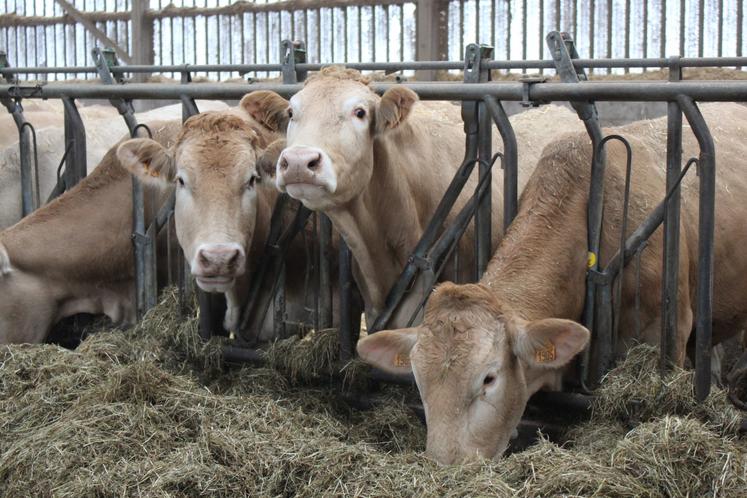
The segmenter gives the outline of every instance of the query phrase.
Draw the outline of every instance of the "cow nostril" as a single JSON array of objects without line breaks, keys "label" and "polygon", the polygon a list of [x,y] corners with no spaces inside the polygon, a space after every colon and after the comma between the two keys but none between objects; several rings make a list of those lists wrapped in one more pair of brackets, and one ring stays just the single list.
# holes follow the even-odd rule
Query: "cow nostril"
[{"label": "cow nostril", "polygon": [[321,158],[321,157],[320,153],[316,158],[310,161],[307,165],[308,168],[312,170],[317,168],[319,166]]},{"label": "cow nostril", "polygon": [[230,258],[228,262],[229,265],[233,265],[236,264],[239,256],[239,251],[237,250],[235,250]]},{"label": "cow nostril", "polygon": [[284,157],[281,158],[280,166],[282,170],[287,170],[288,168],[288,162],[286,158]]}]

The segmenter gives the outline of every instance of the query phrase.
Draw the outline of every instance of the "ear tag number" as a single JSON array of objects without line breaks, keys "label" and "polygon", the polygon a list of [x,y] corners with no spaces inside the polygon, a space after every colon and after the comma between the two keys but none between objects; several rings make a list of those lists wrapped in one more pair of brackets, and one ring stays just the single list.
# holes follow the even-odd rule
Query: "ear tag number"
[{"label": "ear tag number", "polygon": [[410,359],[408,354],[402,353],[397,353],[394,358],[394,365],[397,367],[409,367],[410,365]]},{"label": "ear tag number", "polygon": [[556,358],[556,352],[555,345],[550,341],[548,341],[543,348],[535,351],[535,358],[536,362],[541,363],[553,362]]}]

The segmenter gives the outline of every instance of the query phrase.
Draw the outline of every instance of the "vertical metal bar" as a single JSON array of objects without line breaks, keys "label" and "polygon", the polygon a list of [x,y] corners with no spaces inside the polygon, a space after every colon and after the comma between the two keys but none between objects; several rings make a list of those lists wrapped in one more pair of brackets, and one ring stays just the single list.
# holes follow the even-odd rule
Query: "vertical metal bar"
[{"label": "vertical metal bar", "polygon": [[318,62],[322,63],[321,40],[321,12],[320,8],[316,8],[316,40],[317,54]]},{"label": "vertical metal bar", "polygon": [[462,54],[464,53],[464,0],[460,0],[459,5],[460,3],[459,16],[459,53]]},{"label": "vertical metal bar", "polygon": [[[339,302],[340,324],[339,332],[340,354],[340,361],[346,362],[352,359],[356,341],[354,334],[355,327],[354,324],[356,317],[353,313],[352,299],[353,295],[352,254],[349,248],[342,238],[340,238],[339,257]],[[360,321],[360,315],[356,318]]]},{"label": "vertical metal bar", "polygon": [[718,6],[717,4],[718,12],[718,22],[717,45],[717,56],[720,57],[723,55],[723,27],[724,21],[723,10],[723,0],[718,0]]},{"label": "vertical metal bar", "polygon": [[330,220],[326,215],[319,213],[319,325],[321,329],[331,328],[332,324],[332,291],[330,255],[332,234],[332,224]]},{"label": "vertical metal bar", "polygon": [[[496,22],[496,0],[491,0],[489,21],[490,25],[490,43],[493,47],[497,47],[497,42],[495,34]],[[510,20],[510,2],[507,2],[506,5],[509,10],[509,12],[506,17],[508,23]],[[507,29],[507,41],[511,38],[508,35],[510,33],[510,29]],[[480,13],[478,8],[477,14],[479,18]],[[507,60],[511,58],[508,56]]]},{"label": "vertical metal bar", "polygon": [[363,52],[362,45],[362,17],[361,15],[362,9],[360,5],[357,6],[358,24],[358,62],[362,62],[362,56]]},{"label": "vertical metal bar", "polygon": [[[286,323],[287,319],[286,308],[286,266],[284,261],[282,261],[280,267],[277,277],[277,281],[273,303],[273,328],[275,339],[286,337]],[[263,324],[259,322],[258,326],[261,330]]]},{"label": "vertical metal bar", "polygon": [[[512,18],[511,5],[511,1],[506,3],[507,12],[506,47],[506,60],[511,60],[511,26]],[[495,18],[494,15],[491,19],[491,24],[493,32],[492,39],[495,40]],[[496,46],[494,40],[492,43]],[[495,4],[493,7],[495,8]]]},{"label": "vertical metal bar", "polygon": [[678,101],[700,145],[700,152],[698,164],[699,172],[699,226],[698,249],[698,279],[696,293],[697,298],[696,313],[695,392],[696,399],[702,401],[706,399],[710,391],[712,331],[713,277],[713,255],[715,216],[714,217],[716,163],[714,142],[707,125],[696,104],[689,97],[679,96]]},{"label": "vertical metal bar", "polygon": [[385,46],[386,52],[386,56],[385,61],[388,62],[390,61],[390,12],[389,5],[384,5],[385,18],[386,22],[385,23],[385,36],[386,42]]},{"label": "vertical metal bar", "polygon": [[[522,0],[522,60],[527,60],[527,0]],[[522,71],[526,73],[526,69]]]},{"label": "vertical metal bar", "polygon": [[404,50],[405,44],[405,34],[404,11],[404,4],[399,6],[400,15],[399,19],[400,21],[400,47],[399,54],[400,54],[399,58],[400,62],[405,60]]},{"label": "vertical metal bar", "polygon": [[480,38],[480,0],[475,0],[475,28],[476,38],[475,43],[484,43]]},{"label": "vertical metal bar", "polygon": [[[607,36],[606,45],[607,45],[606,52],[606,57],[611,59],[612,55],[612,23],[613,17],[612,12],[613,8],[613,4],[612,0],[607,0],[606,25]],[[607,68],[607,74],[611,74],[611,68]]]},{"label": "vertical metal bar", "polygon": [[66,191],[70,189],[86,176],[87,169],[86,160],[86,142],[85,129],[73,99],[68,97],[63,97],[62,100],[64,109],[65,141],[66,145],[72,143],[70,151],[66,157],[65,170],[65,183]]},{"label": "vertical metal bar", "polygon": [[371,23],[372,35],[371,39],[372,45],[372,61],[376,63],[376,7],[372,5],[371,10],[372,13],[371,18]]},{"label": "vertical metal bar", "polygon": [[[630,33],[632,28],[631,23],[631,4],[630,0],[625,0],[625,21],[624,52],[624,56],[626,59],[630,58]],[[624,70],[625,74],[629,73],[630,69],[628,66]]]},{"label": "vertical metal bar", "polygon": [[686,0],[680,0],[679,23],[679,56],[685,56],[685,16]]},{"label": "vertical metal bar", "polygon": [[572,6],[573,12],[572,20],[573,24],[572,31],[574,40],[578,39],[577,35],[578,33],[578,0],[573,0]]},{"label": "vertical metal bar", "polygon": [[[674,188],[673,192],[665,207],[664,228],[663,278],[662,297],[662,314],[660,344],[660,352],[661,356],[660,367],[663,373],[676,360],[674,356],[676,335],[678,324],[678,304],[677,300],[678,284],[680,224],[680,188],[678,181],[681,172],[682,152],[682,113],[677,102],[669,102],[667,117],[667,151],[666,192],[670,192]],[[669,59],[669,81],[681,81],[682,73],[678,55]]]},{"label": "vertical metal bar", "polygon": [[344,37],[344,62],[349,62],[348,47],[348,8],[343,6],[343,15]]},{"label": "vertical metal bar", "polygon": [[554,11],[555,19],[555,30],[557,31],[561,31],[561,1],[559,0],[555,0],[555,13]]},{"label": "vertical metal bar", "polygon": [[661,0],[660,11],[660,24],[659,57],[665,57],[666,49],[666,4],[667,0]]},{"label": "vertical metal bar", "polygon": [[[596,9],[595,0],[590,0],[589,23],[589,57],[593,59],[595,56],[595,25]],[[594,68],[590,69],[590,74],[593,74]]]},{"label": "vertical metal bar", "polygon": [[518,196],[518,148],[515,133],[508,117],[502,105],[491,96],[486,96],[484,100],[502,138],[503,144],[503,161],[504,189],[503,193],[504,199],[504,218],[503,222],[504,232],[507,230],[517,213]]},{"label": "vertical metal bar", "polygon": [[[491,244],[492,233],[491,188],[491,182],[488,178],[485,185],[486,192],[480,201],[475,212],[475,229],[476,281],[481,278],[492,255]],[[479,102],[478,108],[479,145],[478,149],[479,159],[479,181],[491,176],[490,165],[492,154],[492,120],[484,102]]]},{"label": "vertical metal bar", "polygon": [[[539,45],[538,43],[539,50],[538,59],[544,59],[544,0],[539,0]],[[544,68],[540,68],[540,74],[544,74]]]},{"label": "vertical metal bar", "polygon": [[[648,27],[649,29],[648,20],[648,0],[643,5],[643,18],[642,23],[643,27],[642,34],[643,38],[642,55],[643,59],[648,57]],[[647,72],[647,68],[643,68],[643,72]]]},{"label": "vertical metal bar", "polygon": [[699,0],[698,37],[698,57],[703,57],[704,49],[704,35],[705,7],[704,0]]},{"label": "vertical metal bar", "polygon": [[[737,2],[737,18],[736,41],[737,45],[736,49],[736,53],[737,57],[742,57],[743,24],[743,2],[739,1],[741,2]],[[741,67],[737,68],[741,70]]]}]

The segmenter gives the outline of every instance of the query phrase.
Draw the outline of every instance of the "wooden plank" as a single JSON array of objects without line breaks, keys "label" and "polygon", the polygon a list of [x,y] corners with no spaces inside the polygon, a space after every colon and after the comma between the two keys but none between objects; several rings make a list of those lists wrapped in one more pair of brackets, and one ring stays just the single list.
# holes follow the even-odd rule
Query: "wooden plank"
[{"label": "wooden plank", "polygon": [[[132,10],[131,14],[132,26],[132,59],[134,64],[143,65],[151,65],[154,63],[153,22],[153,18],[149,16],[150,12],[148,9],[149,4],[149,0],[132,0]],[[143,74],[134,74],[133,79],[138,82],[146,81],[147,75]]]},{"label": "wooden plank", "polygon": [[[446,55],[446,18],[448,2],[441,0],[417,0],[416,13],[416,60],[425,61],[443,60]],[[416,72],[416,79],[423,81],[432,81],[436,79],[436,70],[421,70]]]},{"label": "wooden plank", "polygon": [[107,35],[97,28],[93,22],[71,4],[65,0],[55,0],[67,14],[79,23],[86,29],[99,41],[106,46],[113,49],[119,58],[128,64],[132,63],[129,53],[125,50],[118,46],[116,42],[110,39]]}]

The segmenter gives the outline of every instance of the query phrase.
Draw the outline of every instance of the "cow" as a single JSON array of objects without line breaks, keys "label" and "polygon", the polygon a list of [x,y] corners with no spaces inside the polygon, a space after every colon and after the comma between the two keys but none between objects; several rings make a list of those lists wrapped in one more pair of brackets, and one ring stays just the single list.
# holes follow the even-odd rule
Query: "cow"
[{"label": "cow", "polygon": [[[40,198],[41,202],[45,202],[57,182],[57,170],[66,148],[64,132],[64,115],[61,104],[44,101],[43,105],[24,105],[31,110],[24,112],[25,119],[34,125],[36,131]],[[8,227],[20,220],[22,212],[21,201],[19,144],[17,127],[9,114],[0,115],[0,230]],[[124,121],[112,106],[93,105],[78,107],[86,132],[86,156],[89,172],[98,164],[112,145],[120,140],[128,131]],[[181,117],[181,103],[135,114],[136,120],[140,122],[175,120]],[[219,101],[198,101],[198,107],[203,110],[225,110],[229,105]]]},{"label": "cow", "polygon": [[[276,186],[311,209],[324,212],[349,246],[355,260],[354,277],[362,294],[368,324],[383,308],[387,293],[398,277],[464,157],[465,137],[459,107],[446,102],[419,102],[416,94],[404,86],[394,85],[379,98],[368,85],[368,80],[357,71],[328,66],[308,79],[302,90],[287,101],[278,98],[262,100],[251,112],[258,116],[274,116],[288,120],[287,143],[276,166]],[[555,123],[565,121],[577,125],[570,112],[558,107],[549,107],[530,114],[547,125],[544,130],[531,133],[532,119],[523,116],[519,121],[531,128],[516,130],[520,144],[519,185],[523,185],[542,147],[557,130]],[[496,171],[492,179],[492,248],[496,245],[503,233],[502,175]],[[473,267],[474,230],[470,226],[460,241],[459,279],[470,279]],[[402,324],[408,320],[419,300],[419,296],[410,292],[389,323]],[[447,220],[452,221],[474,191],[477,182],[473,176],[466,185]],[[493,138],[493,149],[499,151],[501,142],[496,131]],[[442,274],[453,274],[450,265]]]},{"label": "cow", "polygon": [[[361,339],[356,347],[361,359],[392,373],[413,373],[424,404],[428,428],[426,453],[444,465],[475,457],[501,458],[530,396],[540,389],[558,390],[574,356],[581,352],[590,340],[590,332],[574,320],[580,320],[584,303],[587,262],[587,209],[592,151],[588,136],[577,133],[548,144],[521,197],[518,214],[492,258],[483,278],[476,284],[443,283],[435,289],[427,305],[424,322],[420,327],[388,330]],[[744,175],[747,125],[747,108],[736,104],[708,104],[701,108],[715,139],[717,172],[715,251],[716,266],[714,276],[713,338],[716,343],[744,329],[747,324],[747,294],[740,291],[747,266],[747,254],[739,249],[747,242],[747,228],[742,221],[747,217],[747,179]],[[606,131],[627,137],[633,149],[633,169],[630,203],[629,234],[664,197],[665,183],[667,122],[665,118],[632,124]],[[651,237],[640,261],[640,309],[641,337],[635,337],[635,271],[625,272],[619,341],[614,345],[617,356],[625,352],[635,338],[655,345],[659,342],[662,281],[663,229],[659,228]],[[686,177],[682,185],[681,242],[679,257],[678,325],[675,349],[676,363],[683,366],[687,342],[693,325],[698,261],[698,183],[694,174]],[[619,245],[626,157],[623,145],[612,141],[607,147],[604,224],[602,238],[601,264],[606,265]],[[698,144],[686,125],[683,132],[683,157],[697,156]]]},{"label": "cow", "polygon": [[[260,101],[275,96],[264,92],[250,93],[242,99],[238,108],[218,113],[204,113],[187,121],[181,134],[171,148],[145,138],[132,139],[120,145],[117,152],[121,164],[148,184],[162,188],[176,182],[175,220],[177,237],[198,286],[204,291],[226,294],[227,308],[223,326],[228,330],[236,331],[239,325],[241,307],[247,298],[251,276],[266,243],[273,207],[279,195],[268,172],[274,170],[286,121],[272,116],[250,117],[244,110],[256,107]],[[304,248],[300,243],[292,246],[287,262],[286,298],[288,318],[292,321],[302,321],[305,317],[303,298],[304,288]],[[269,312],[256,339],[267,339],[273,330],[273,315]]]}]

